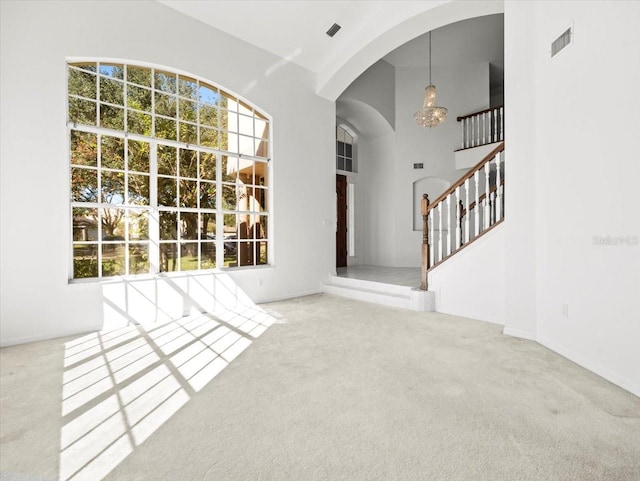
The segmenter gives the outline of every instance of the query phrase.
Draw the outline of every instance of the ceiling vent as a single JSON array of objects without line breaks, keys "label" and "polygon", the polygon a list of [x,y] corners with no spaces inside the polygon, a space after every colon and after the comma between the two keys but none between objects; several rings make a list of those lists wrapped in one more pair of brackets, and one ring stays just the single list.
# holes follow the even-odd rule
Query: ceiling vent
[{"label": "ceiling vent", "polygon": [[571,43],[572,31],[573,29],[569,28],[559,36],[551,45],[551,57],[553,57],[557,54],[563,49]]},{"label": "ceiling vent", "polygon": [[341,28],[341,26],[336,23],[334,23],[329,29],[326,33],[328,36],[333,37]]}]

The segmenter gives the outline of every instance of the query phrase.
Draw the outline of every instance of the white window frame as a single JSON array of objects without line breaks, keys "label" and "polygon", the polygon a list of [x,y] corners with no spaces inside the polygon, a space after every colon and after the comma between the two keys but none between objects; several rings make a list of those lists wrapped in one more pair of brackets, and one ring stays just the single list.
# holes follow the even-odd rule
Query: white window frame
[{"label": "white window frame", "polygon": [[[99,197],[96,202],[83,202],[70,199],[69,210],[70,219],[69,232],[69,280],[74,282],[107,280],[122,276],[102,276],[102,246],[109,242],[102,239],[100,221],[98,221],[96,239],[86,243],[97,246],[98,277],[74,278],[74,246],[82,241],[74,241],[73,208],[99,209],[116,208],[128,212],[135,210],[149,211],[149,241],[139,241],[148,244],[149,272],[144,274],[124,274],[124,276],[153,276],[170,274],[174,272],[160,272],[160,247],[159,216],[162,211],[209,213],[216,215],[216,269],[244,269],[274,267],[273,221],[272,150],[272,118],[245,99],[210,81],[190,73],[160,65],[121,59],[74,57],[66,59],[66,70],[72,69],[72,64],[96,63],[96,125],[80,125],[67,119],[67,134],[69,157],[68,170],[69,192],[72,193],[71,176],[72,163],[71,156],[71,131],[78,131],[107,136],[146,142],[150,144],[149,189],[149,205],[134,205],[125,203],[114,205],[106,203]],[[155,137],[155,132],[150,136],[127,132],[127,113],[132,109],[127,104],[127,88],[130,84],[125,73],[123,83],[124,100],[122,108],[124,113],[123,130],[114,130],[98,125],[100,117],[100,80],[103,76],[100,72],[100,64],[114,64],[132,67],[151,69],[151,109],[150,116],[154,125],[155,119],[162,116],[155,112],[155,102],[154,71],[157,70],[196,80],[198,86],[203,84],[214,89],[216,93],[238,103],[236,111],[228,114],[229,118],[235,117],[235,129],[226,128],[227,135],[238,139],[234,150],[207,147],[174,140]],[[158,178],[157,145],[164,145],[216,155],[216,209],[189,208],[178,205],[174,207],[158,206],[157,182]],[[260,188],[266,196],[266,209],[258,211],[240,211],[237,199],[235,209],[223,209],[223,192],[222,155],[238,159],[238,170],[241,161],[253,162],[254,169],[259,163],[264,165],[268,185]],[[236,215],[236,220],[240,215],[263,216],[267,223],[266,238],[248,240],[255,252],[257,243],[266,243],[267,264],[258,264],[254,257],[252,265],[224,268],[224,215]],[[264,157],[241,153],[241,138],[251,139],[254,147],[264,143],[264,134],[258,139],[256,129],[256,114],[263,119],[268,129],[266,153]],[[128,237],[128,216],[125,216],[125,241],[117,241],[125,246],[125,273],[129,268],[129,248],[131,241]],[[244,118],[252,120],[253,137],[248,137],[241,132],[240,123]],[[179,104],[182,97],[176,88],[176,126],[180,120]],[[100,194],[101,172],[106,171],[99,165],[100,159],[96,168],[98,180],[97,189]],[[123,169],[125,190],[127,191],[127,179],[131,172],[126,163]],[[199,233],[197,242],[198,246],[198,266],[200,266],[202,240]],[[199,109],[195,126],[199,140],[201,123]],[[176,273],[201,272],[212,269],[177,270]],[[67,116],[69,111],[69,98],[73,98],[67,87]],[[241,239],[236,239],[236,246],[239,252]],[[178,238],[174,242],[179,246],[182,241]],[[236,177],[235,186],[241,185]],[[176,174],[178,185],[181,177]],[[236,260],[240,263],[237,251]],[[100,155],[98,146],[98,160]],[[93,169],[85,166],[81,168]]]}]

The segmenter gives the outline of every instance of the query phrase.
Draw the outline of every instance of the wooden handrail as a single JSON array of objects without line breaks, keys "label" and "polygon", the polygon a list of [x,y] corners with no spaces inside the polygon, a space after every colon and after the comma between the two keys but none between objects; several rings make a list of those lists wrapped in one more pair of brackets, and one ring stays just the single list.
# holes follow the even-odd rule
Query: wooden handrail
[{"label": "wooden handrail", "polygon": [[467,118],[473,117],[479,115],[496,110],[498,110],[503,107],[503,105],[499,105],[494,107],[493,107],[479,111],[469,114],[462,116],[457,117],[458,122],[463,120]]},{"label": "wooden handrail", "polygon": [[462,177],[435,200],[428,205],[428,211],[432,210],[449,195],[456,191],[454,190],[462,185],[463,185],[466,180],[469,179],[488,162],[495,157],[498,153],[503,151],[505,147],[504,140],[499,145],[490,152],[479,162]]}]

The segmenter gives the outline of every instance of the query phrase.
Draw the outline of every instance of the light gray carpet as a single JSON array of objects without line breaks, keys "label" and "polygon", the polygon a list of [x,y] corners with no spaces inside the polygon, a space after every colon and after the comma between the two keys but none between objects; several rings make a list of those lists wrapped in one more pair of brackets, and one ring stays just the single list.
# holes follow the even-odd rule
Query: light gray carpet
[{"label": "light gray carpet", "polygon": [[[283,316],[198,392],[182,382],[189,399],[178,409],[121,460],[112,452],[114,468],[103,480],[239,480],[381,480],[514,481],[518,480],[635,481],[640,480],[640,399],[534,343],[503,336],[499,326],[441,314],[409,312],[321,294],[262,306]],[[60,472],[61,430],[65,425],[64,442],[76,413],[61,414],[64,344],[69,338],[1,349],[1,410],[0,467],[3,480],[57,480]],[[90,412],[95,426],[89,437],[109,427]],[[62,479],[91,479],[73,467]],[[65,445],[66,463],[75,455]],[[126,433],[134,441],[139,433]]]}]

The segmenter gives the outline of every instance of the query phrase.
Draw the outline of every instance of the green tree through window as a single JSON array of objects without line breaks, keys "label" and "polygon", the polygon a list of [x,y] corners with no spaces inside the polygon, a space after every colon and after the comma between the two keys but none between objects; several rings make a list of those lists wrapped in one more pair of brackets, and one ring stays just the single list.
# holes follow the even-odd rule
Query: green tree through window
[{"label": "green tree through window", "polygon": [[167,69],[108,62],[77,62],[68,64],[68,125],[70,149],[70,203],[73,228],[73,259],[72,278],[90,278],[268,264],[268,174],[270,131],[268,117],[241,100],[208,82]]}]

